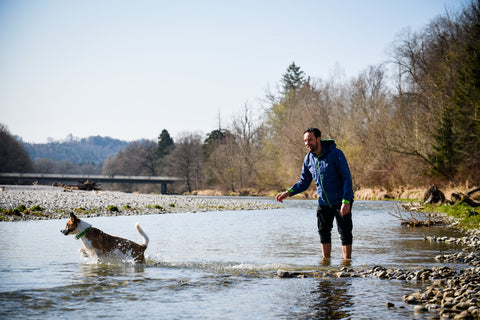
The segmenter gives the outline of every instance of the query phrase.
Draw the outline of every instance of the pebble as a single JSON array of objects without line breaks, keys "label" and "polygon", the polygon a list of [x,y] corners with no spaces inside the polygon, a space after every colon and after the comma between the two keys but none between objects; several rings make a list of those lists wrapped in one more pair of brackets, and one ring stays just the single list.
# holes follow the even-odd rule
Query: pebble
[{"label": "pebble", "polygon": [[414,313],[423,313],[428,311],[426,307],[422,305],[417,305],[419,306],[415,306],[414,309]]}]

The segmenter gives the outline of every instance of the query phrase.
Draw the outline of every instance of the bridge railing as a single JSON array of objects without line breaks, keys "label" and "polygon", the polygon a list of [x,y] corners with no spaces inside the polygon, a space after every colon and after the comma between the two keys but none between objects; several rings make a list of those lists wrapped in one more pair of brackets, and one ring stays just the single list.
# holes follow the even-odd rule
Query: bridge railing
[{"label": "bridge railing", "polygon": [[47,183],[60,182],[67,183],[65,182],[91,181],[107,183],[128,183],[151,184],[161,184],[161,192],[162,194],[166,193],[166,188],[167,184],[171,184],[178,181],[182,181],[183,179],[178,177],[158,176],[137,176],[115,175],[91,175],[69,174],[52,174],[30,173],[0,173],[0,183],[14,183],[18,184],[33,183]]}]

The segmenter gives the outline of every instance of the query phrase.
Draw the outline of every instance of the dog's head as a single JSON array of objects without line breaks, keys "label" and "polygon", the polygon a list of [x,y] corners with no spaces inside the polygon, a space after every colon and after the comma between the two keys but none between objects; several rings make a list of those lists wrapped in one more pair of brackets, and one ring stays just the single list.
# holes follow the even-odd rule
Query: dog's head
[{"label": "dog's head", "polygon": [[70,213],[70,220],[69,220],[64,228],[60,230],[64,235],[68,235],[75,231],[77,229],[79,222],[80,224],[80,219],[76,217],[73,213]]}]

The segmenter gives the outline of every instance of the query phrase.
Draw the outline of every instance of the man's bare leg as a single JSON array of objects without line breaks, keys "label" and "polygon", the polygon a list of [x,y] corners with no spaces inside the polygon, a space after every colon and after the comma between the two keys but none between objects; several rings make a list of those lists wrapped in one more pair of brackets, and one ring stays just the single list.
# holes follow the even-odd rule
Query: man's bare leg
[{"label": "man's bare leg", "polygon": [[330,258],[331,254],[331,243],[325,243],[327,244],[321,243],[322,251],[323,258]]},{"label": "man's bare leg", "polygon": [[350,244],[351,245],[342,246],[342,248],[344,259],[351,259],[352,249],[352,245]]}]

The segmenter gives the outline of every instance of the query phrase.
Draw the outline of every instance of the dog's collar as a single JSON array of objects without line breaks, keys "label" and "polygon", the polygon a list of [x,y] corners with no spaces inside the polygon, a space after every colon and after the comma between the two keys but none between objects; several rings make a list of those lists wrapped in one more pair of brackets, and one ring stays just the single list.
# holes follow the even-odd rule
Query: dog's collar
[{"label": "dog's collar", "polygon": [[83,236],[88,232],[90,231],[92,227],[90,226],[87,228],[79,234],[77,236],[76,234],[76,239],[79,239]]}]

